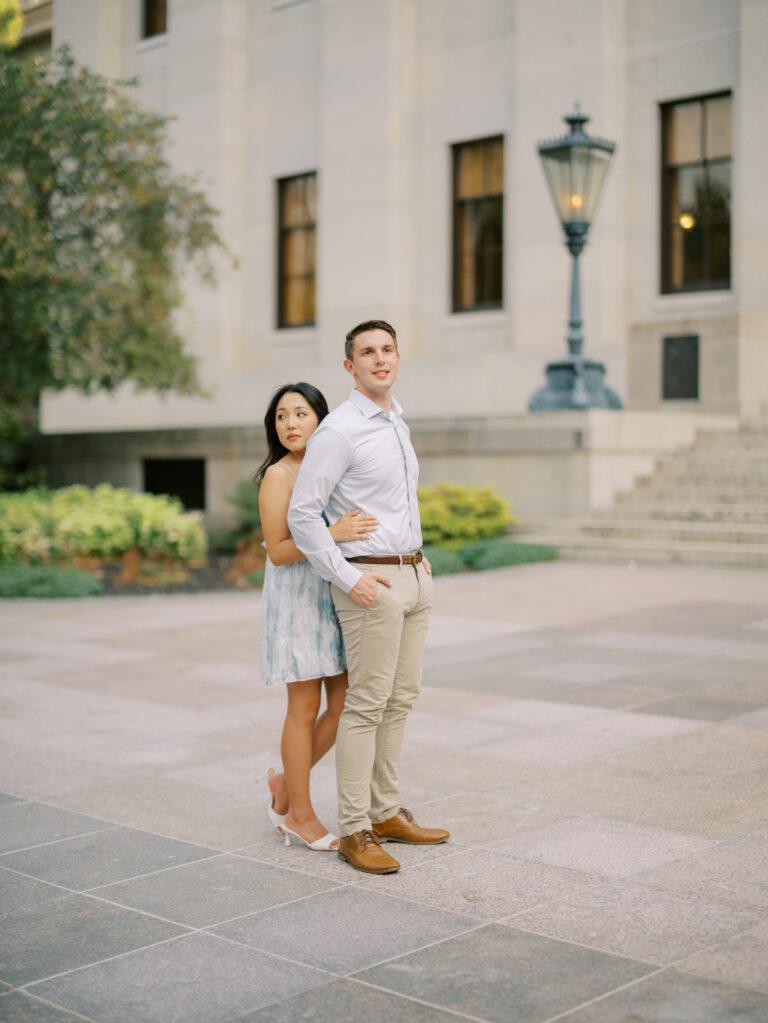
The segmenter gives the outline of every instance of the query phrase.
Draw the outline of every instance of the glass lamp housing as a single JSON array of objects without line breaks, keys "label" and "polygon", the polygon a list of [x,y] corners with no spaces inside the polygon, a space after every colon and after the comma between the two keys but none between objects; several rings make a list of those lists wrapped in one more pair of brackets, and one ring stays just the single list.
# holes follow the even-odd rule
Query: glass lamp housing
[{"label": "glass lamp housing", "polygon": [[558,139],[539,144],[538,150],[556,211],[564,227],[573,224],[590,224],[594,216],[605,176],[614,150],[614,143],[590,136],[584,130],[584,125],[590,118],[577,111],[565,118],[570,127],[570,133]]}]

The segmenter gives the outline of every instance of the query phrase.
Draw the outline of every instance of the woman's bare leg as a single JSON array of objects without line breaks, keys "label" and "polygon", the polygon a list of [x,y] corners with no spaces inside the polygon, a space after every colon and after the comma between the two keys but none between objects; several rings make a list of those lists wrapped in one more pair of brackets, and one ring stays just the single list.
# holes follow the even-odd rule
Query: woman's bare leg
[{"label": "woman's bare leg", "polygon": [[[326,700],[326,709],[315,721],[312,733],[312,743],[311,766],[315,765],[334,745],[340,716],[343,709],[347,686],[347,674],[345,672],[325,680]],[[275,773],[269,777],[269,786],[274,798],[274,807],[277,813],[286,814],[289,806],[289,793],[285,773]],[[291,683],[289,687],[299,685],[304,683]]]},{"label": "woman's bare leg", "polygon": [[281,749],[289,802],[289,808],[285,821],[286,826],[311,842],[324,836],[328,831],[318,819],[311,802],[309,780],[313,754],[313,733],[320,707],[321,695],[321,679],[287,684],[288,708],[282,736]]},{"label": "woman's bare leg", "polygon": [[326,702],[326,709],[317,719],[313,730],[312,767],[335,745],[340,715],[343,709],[347,686],[347,677],[346,672],[325,680]]}]

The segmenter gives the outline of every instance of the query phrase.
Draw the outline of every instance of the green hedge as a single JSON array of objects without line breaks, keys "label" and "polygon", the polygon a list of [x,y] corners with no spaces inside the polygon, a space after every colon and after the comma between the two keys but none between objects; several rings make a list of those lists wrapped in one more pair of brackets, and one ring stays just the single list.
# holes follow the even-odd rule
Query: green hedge
[{"label": "green hedge", "polygon": [[426,545],[423,550],[432,567],[432,572],[434,576],[438,576],[466,571],[466,567],[458,551],[448,549],[433,545]]},{"label": "green hedge", "polygon": [[39,488],[18,493],[0,494],[0,563],[20,561],[35,564],[84,558],[115,559],[131,548],[138,549],[145,557],[168,558],[176,561],[195,562],[205,557],[206,539],[199,513],[184,511],[177,499],[162,495],[142,494],[102,484],[93,489],[80,485],[54,490]]},{"label": "green hedge", "polygon": [[102,594],[103,584],[88,572],[75,569],[56,569],[49,565],[20,565],[0,566],[0,598],[22,598],[26,597],[45,598],[76,598]]},{"label": "green hedge", "polygon": [[494,537],[502,534],[507,526],[517,521],[510,513],[508,506],[493,490],[490,486],[478,487],[447,483],[443,483],[429,488],[419,488],[418,493],[424,544],[453,548],[457,548],[469,542]]},{"label": "green hedge", "polygon": [[493,539],[466,545],[458,552],[463,563],[467,566],[479,571],[555,559],[558,555],[556,549],[546,545],[526,544],[504,539]]}]

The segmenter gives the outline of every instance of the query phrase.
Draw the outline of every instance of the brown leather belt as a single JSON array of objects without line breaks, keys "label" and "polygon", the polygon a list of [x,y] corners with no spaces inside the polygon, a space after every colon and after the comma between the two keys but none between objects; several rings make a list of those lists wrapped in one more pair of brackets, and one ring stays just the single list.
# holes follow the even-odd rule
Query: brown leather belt
[{"label": "brown leather belt", "polygon": [[354,562],[371,564],[412,565],[418,565],[422,560],[423,556],[421,551],[416,551],[411,553],[400,555],[374,556],[361,556],[349,558],[349,561]]}]

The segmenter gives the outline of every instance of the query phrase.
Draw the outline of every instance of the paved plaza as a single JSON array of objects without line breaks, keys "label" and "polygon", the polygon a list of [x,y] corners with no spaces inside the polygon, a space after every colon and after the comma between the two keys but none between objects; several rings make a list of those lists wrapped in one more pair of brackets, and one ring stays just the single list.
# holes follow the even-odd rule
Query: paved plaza
[{"label": "paved plaza", "polygon": [[[266,820],[265,770],[276,765],[285,693],[259,687],[258,593],[2,602],[0,815],[0,1021],[139,1023],[449,1022],[458,1019],[518,1023],[766,1023],[768,1019],[768,578],[756,570],[549,563],[438,580],[423,693],[409,723],[401,769],[403,800],[421,823],[450,827],[451,842],[436,848],[389,847],[403,864],[400,874],[374,878],[355,872],[332,855],[282,845]],[[326,824],[335,822],[334,776],[331,756],[314,773],[315,802]]]}]

